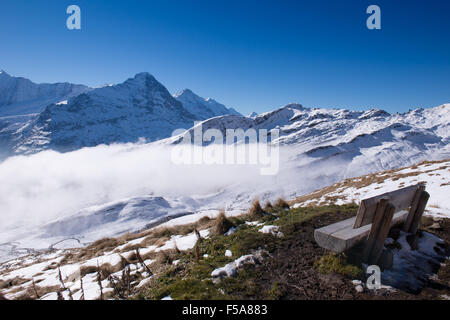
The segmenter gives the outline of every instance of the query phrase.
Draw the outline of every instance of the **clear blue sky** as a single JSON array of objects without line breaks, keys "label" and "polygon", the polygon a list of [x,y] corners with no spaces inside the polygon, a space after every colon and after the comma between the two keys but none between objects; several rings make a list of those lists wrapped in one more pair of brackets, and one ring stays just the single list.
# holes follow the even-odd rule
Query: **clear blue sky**
[{"label": "clear blue sky", "polygon": [[[0,67],[13,75],[27,77],[36,82],[50,82],[67,81],[95,86],[107,83],[119,83],[141,71],[149,71],[172,92],[188,88],[205,97],[211,97],[246,114],[252,111],[263,112],[291,102],[297,102],[309,107],[383,108],[391,112],[402,112],[418,106],[428,107],[450,102],[450,1],[375,0],[315,1],[214,0],[154,1],[70,0],[2,0],[0,4]],[[82,12],[82,31],[70,31],[66,29],[66,7],[71,4],[80,5]],[[367,30],[365,9],[371,4],[377,4],[381,7],[382,30]]]}]

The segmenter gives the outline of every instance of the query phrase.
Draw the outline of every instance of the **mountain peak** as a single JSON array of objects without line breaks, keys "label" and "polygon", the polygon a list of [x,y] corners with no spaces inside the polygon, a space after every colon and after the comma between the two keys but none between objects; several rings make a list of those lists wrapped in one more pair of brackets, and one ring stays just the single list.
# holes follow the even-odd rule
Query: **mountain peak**
[{"label": "mountain peak", "polygon": [[[118,89],[119,88],[128,90],[132,90],[140,88],[140,89],[147,90],[164,92],[164,95],[171,95],[167,90],[154,76],[147,72],[142,72],[135,75],[135,76],[128,79],[124,82],[113,86],[112,88]],[[109,89],[112,87],[102,87],[107,90],[101,92],[109,94]]]},{"label": "mountain peak", "polygon": [[3,77],[11,78],[11,74],[10,76],[6,71],[2,70],[0,70],[0,76]]},{"label": "mountain peak", "polygon": [[387,112],[381,109],[375,108],[371,108],[363,113],[359,118],[360,119],[366,119],[380,117],[387,117],[391,115]]},{"label": "mountain peak", "polygon": [[191,90],[186,88],[186,89],[183,90],[173,95],[176,99],[177,98],[184,96],[200,98],[201,99],[198,95],[197,95]]},{"label": "mountain peak", "polygon": [[142,73],[137,73],[134,78],[137,79],[146,79],[148,78],[155,79],[153,75],[152,75],[148,72],[140,72]]},{"label": "mountain peak", "polygon": [[305,109],[303,106],[303,105],[296,103],[290,103],[286,105],[283,108],[289,109],[288,108],[294,109],[303,110]]},{"label": "mountain peak", "polygon": [[153,82],[157,82],[156,78],[154,76],[147,72],[140,72],[142,73],[137,73],[134,77],[127,80],[126,83],[145,83],[148,81]]},{"label": "mountain peak", "polygon": [[78,85],[65,82],[63,83],[44,83],[40,84],[23,77],[10,76],[6,71],[1,70],[0,75],[0,116],[22,115],[42,112],[49,104],[60,102],[68,99],[90,90],[90,88],[82,85]]},{"label": "mountain peak", "polygon": [[198,95],[189,89],[185,89],[180,92],[173,95],[174,98],[181,102],[186,109],[191,113],[197,116],[199,120],[203,120],[214,117],[219,116],[232,114],[236,115],[240,115],[237,111],[231,108],[228,108],[224,105],[211,98],[204,98]]}]

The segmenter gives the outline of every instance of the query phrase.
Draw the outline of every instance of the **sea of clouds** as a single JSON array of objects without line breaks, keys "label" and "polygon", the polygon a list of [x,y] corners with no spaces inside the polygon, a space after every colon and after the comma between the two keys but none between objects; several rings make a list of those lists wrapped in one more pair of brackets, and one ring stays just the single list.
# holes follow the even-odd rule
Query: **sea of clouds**
[{"label": "sea of clouds", "polygon": [[274,178],[261,176],[261,165],[256,164],[187,164],[174,162],[175,146],[161,146],[149,144],[116,144],[108,146],[103,145],[91,148],[84,148],[73,152],[65,153],[46,151],[31,155],[11,157],[0,163],[0,224],[2,228],[10,226],[40,224],[70,215],[86,207],[129,197],[151,194],[159,195],[188,196],[206,194],[220,190],[235,183],[256,185],[270,181]]}]

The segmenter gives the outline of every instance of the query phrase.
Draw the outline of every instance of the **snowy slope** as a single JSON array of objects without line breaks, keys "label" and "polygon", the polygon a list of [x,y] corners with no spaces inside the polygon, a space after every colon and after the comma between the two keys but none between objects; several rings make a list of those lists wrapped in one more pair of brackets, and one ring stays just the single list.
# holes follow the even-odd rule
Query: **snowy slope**
[{"label": "snowy slope", "polygon": [[27,114],[29,115],[8,116],[0,117],[0,160],[1,160],[10,156],[10,152],[14,147],[17,142],[17,138],[21,129],[25,127],[29,124],[33,122],[38,116],[38,114]]},{"label": "snowy slope", "polygon": [[[428,159],[444,159],[450,157],[450,104],[445,104],[434,108],[424,109],[418,109],[402,114],[390,114],[382,110],[374,109],[366,111],[356,111],[340,109],[305,108],[297,104],[290,104],[277,110],[259,115],[253,118],[231,115],[209,119],[197,125],[196,128],[202,127],[203,131],[210,129],[219,129],[225,137],[225,129],[279,129],[280,137],[272,142],[293,148],[291,155],[299,167],[322,164],[335,166],[339,163],[343,163],[346,167],[339,178],[345,178],[362,174],[409,165]],[[167,139],[162,143],[180,143],[185,135],[181,135]],[[193,137],[195,127],[186,131]]]},{"label": "snowy slope", "polygon": [[26,114],[42,112],[46,106],[52,103],[63,101],[90,90],[91,89],[85,86],[68,83],[42,84],[37,84],[27,79],[19,77],[13,77],[4,71],[0,71],[0,116],[22,115]]},{"label": "snowy slope", "polygon": [[236,115],[240,115],[237,111],[232,108],[228,108],[213,99],[209,98],[203,98],[197,95],[190,90],[186,89],[174,95],[174,97],[183,104],[183,105],[188,111],[196,116],[198,120],[205,120],[213,117],[230,114]]},{"label": "snowy slope", "polygon": [[326,205],[335,204],[340,205],[350,203],[358,203],[363,199],[369,198],[383,193],[392,191],[420,183],[425,183],[426,189],[430,196],[425,212],[425,215],[450,218],[450,160],[442,160],[440,161],[425,161],[417,165],[387,171],[379,172],[359,177],[347,179],[322,189],[317,190],[309,194],[300,197],[295,200],[294,207],[316,205]]},{"label": "snowy slope", "polygon": [[[89,237],[79,238],[79,232],[73,233],[77,238],[69,238],[42,252],[29,251],[27,256],[0,263],[0,282],[6,283],[16,279],[23,280],[15,282],[1,291],[10,299],[16,299],[27,293],[33,297],[33,279],[39,287],[46,289],[47,294],[41,295],[40,299],[58,299],[55,291],[60,288],[59,271],[66,286],[73,291],[75,300],[80,299],[80,277],[83,278],[85,299],[95,299],[100,296],[95,267],[108,263],[112,266],[116,266],[114,275],[120,275],[123,268],[121,264],[122,256],[133,262],[134,248],[138,247],[145,263],[153,271],[157,270],[156,252],[176,248],[181,251],[192,249],[198,240],[196,233],[178,234],[161,238],[159,243],[149,241],[150,230],[119,238],[111,246],[102,250],[100,246],[90,255],[76,248],[91,242],[95,238]],[[447,196],[450,188],[450,160],[426,162],[413,166],[373,174],[345,180],[296,199],[293,207],[312,205],[340,204],[358,202],[362,199],[420,182],[426,182],[426,187],[431,196],[425,215],[434,215],[438,222],[441,217],[450,217],[450,202]],[[182,202],[167,201],[158,197],[144,197],[126,200],[87,210],[80,216],[78,224],[83,225],[82,220],[87,217],[93,218],[92,213],[97,211],[97,217],[112,230],[101,236],[110,236],[114,234],[114,220],[111,216],[118,215],[123,221],[132,218],[130,222],[140,215],[144,220],[162,217],[165,210],[183,210]],[[383,274],[385,282],[391,284],[398,278],[401,282],[407,269],[413,267],[409,257],[425,253],[435,253],[432,245],[426,245],[425,240],[440,241],[430,234],[424,234],[419,251],[409,252],[406,240],[403,239],[401,252],[395,251],[394,267]],[[173,219],[161,225],[163,227],[181,226],[197,222],[203,217],[217,218],[219,210],[205,210]],[[275,232],[277,227],[266,225],[262,222],[254,221],[247,224],[255,224],[261,227],[260,232]],[[148,281],[151,275],[141,270],[143,276],[132,284],[139,287]],[[103,293],[111,291],[111,283],[106,279],[102,281]],[[200,229],[201,238],[209,238],[210,229]],[[55,223],[49,226],[63,232],[65,224]],[[142,267],[137,263],[130,266],[133,274]],[[238,216],[240,212],[226,210],[227,216]],[[80,274],[79,269],[92,267],[86,274]],[[421,273],[422,269],[415,268],[415,272]],[[67,230],[61,234],[70,236]],[[65,294],[65,300],[70,298]],[[413,282],[415,278],[407,280]],[[51,233],[47,228],[46,233]],[[81,239],[80,243],[75,239]]]},{"label": "snowy slope", "polygon": [[41,113],[36,121],[21,129],[20,136],[15,139],[19,141],[13,149],[20,153],[31,153],[48,148],[61,151],[75,150],[83,147],[122,142],[135,142],[142,138],[149,141],[153,141],[171,136],[173,130],[192,126],[197,117],[185,109],[181,103],[171,96],[167,89],[148,73],[141,73],[121,84],[99,88],[70,99],[66,104],[51,104]]}]

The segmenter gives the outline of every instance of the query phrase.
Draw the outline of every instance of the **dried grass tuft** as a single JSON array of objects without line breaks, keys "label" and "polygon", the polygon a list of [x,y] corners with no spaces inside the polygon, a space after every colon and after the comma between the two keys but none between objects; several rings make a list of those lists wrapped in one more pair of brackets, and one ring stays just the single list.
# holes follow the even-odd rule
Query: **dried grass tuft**
[{"label": "dried grass tuft", "polygon": [[262,208],[258,199],[256,199],[253,203],[251,209],[250,207],[249,214],[250,218],[254,219],[258,219],[263,217],[264,216],[264,212]]},{"label": "dried grass tuft", "polygon": [[277,208],[284,209],[289,209],[290,207],[287,201],[283,198],[279,198],[275,204],[274,206]]},{"label": "dried grass tuft", "polygon": [[225,212],[224,210],[221,210],[218,216],[215,221],[215,223],[213,227],[212,232],[214,235],[222,235],[226,233],[232,226],[233,228],[233,223],[226,217]]}]

